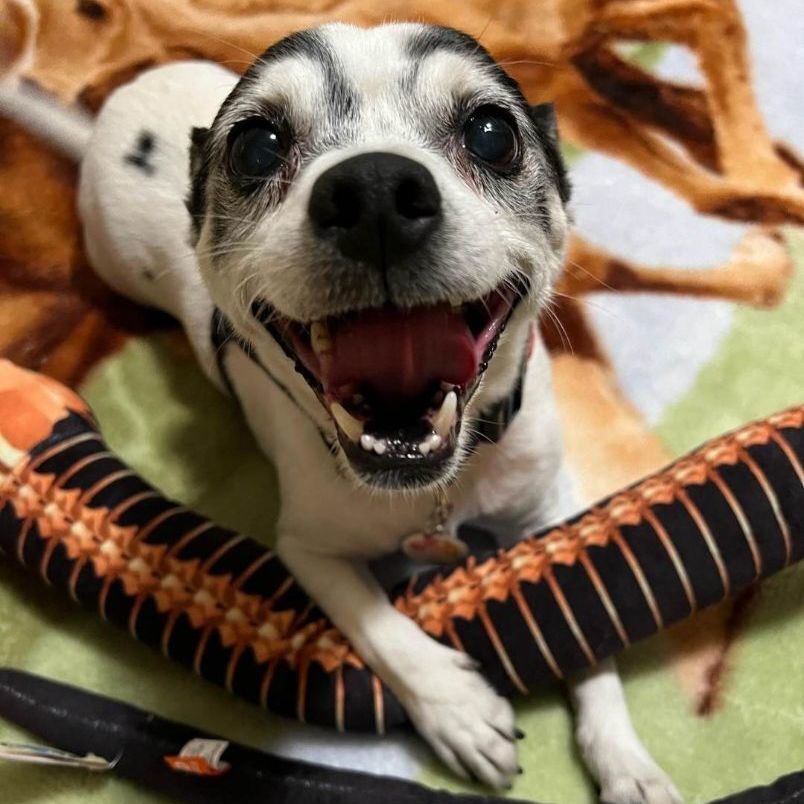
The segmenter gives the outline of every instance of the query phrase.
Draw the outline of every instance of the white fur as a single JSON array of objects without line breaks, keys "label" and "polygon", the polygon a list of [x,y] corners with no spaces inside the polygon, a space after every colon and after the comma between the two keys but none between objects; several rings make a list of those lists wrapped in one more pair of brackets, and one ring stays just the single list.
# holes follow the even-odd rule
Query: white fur
[{"label": "white fur", "polygon": [[[252,430],[277,467],[282,496],[277,549],[295,576],[402,701],[413,722],[445,763],[460,775],[466,771],[496,787],[508,784],[517,768],[512,707],[492,691],[467,657],[434,642],[393,608],[364,562],[398,548],[402,538],[425,523],[434,503],[429,493],[397,495],[371,493],[341,474],[311,421],[332,432],[326,412],[271,339],[249,321],[243,320],[265,365],[294,392],[305,412],[300,411],[254,363],[235,347],[226,352],[226,367]],[[167,310],[181,320],[204,370],[216,384],[222,384],[208,334],[213,297],[233,317],[238,311],[220,295],[226,291],[210,270],[202,273],[188,242],[189,219],[183,203],[188,191],[189,127],[208,125],[237,78],[224,69],[206,63],[185,63],[151,70],[113,93],[100,113],[82,163],[79,202],[87,250],[94,269],[113,287],[137,301]],[[574,512],[577,507],[565,464],[551,387],[549,359],[538,341],[527,372],[523,407],[498,445],[481,445],[460,470],[449,492],[454,508],[449,527],[471,520],[482,522],[508,540]],[[612,663],[607,662],[569,684],[578,713],[579,744],[587,764],[601,784],[604,799],[615,804],[678,802],[678,793],[642,747],[630,723],[620,683]],[[511,323],[476,398],[499,398],[516,377],[519,350],[530,324],[525,309]],[[156,134],[155,174],[145,178],[125,164],[123,157],[141,128]],[[370,57],[372,69],[394,55],[393,28],[389,28],[364,55],[345,42],[347,63]],[[431,156],[417,158],[429,159],[448,202],[485,214]],[[337,155],[326,155],[285,201],[301,217],[306,187]],[[286,73],[283,81],[294,82],[306,75],[304,65]],[[421,80],[445,80],[445,72],[434,65]],[[336,30],[330,37],[337,47],[340,37],[353,42],[354,34]],[[270,259],[261,282],[272,283]]]}]

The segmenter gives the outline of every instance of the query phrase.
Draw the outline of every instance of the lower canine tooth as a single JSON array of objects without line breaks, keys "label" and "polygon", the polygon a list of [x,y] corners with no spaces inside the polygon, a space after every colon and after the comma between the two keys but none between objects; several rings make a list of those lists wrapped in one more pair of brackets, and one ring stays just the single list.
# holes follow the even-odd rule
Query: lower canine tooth
[{"label": "lower canine tooth", "polygon": [[443,439],[447,439],[456,419],[457,407],[457,396],[455,391],[450,391],[445,397],[439,410],[434,417],[432,422],[435,432]]},{"label": "lower canine tooth", "polygon": [[418,448],[421,453],[426,456],[431,452],[437,450],[442,445],[443,441],[442,437],[436,433],[432,433],[419,443]]},{"label": "lower canine tooth", "polygon": [[347,436],[351,441],[356,442],[360,441],[363,434],[363,425],[343,408],[339,403],[333,403],[330,407],[331,413],[340,428]]},{"label": "lower canine tooth", "polygon": [[430,450],[433,451],[439,448],[443,442],[442,437],[436,433],[432,433],[427,437],[426,441],[429,445]]},{"label": "lower canine tooth", "polygon": [[360,443],[362,448],[367,451],[372,451],[374,447],[375,443],[375,439],[372,435],[368,434],[363,434],[360,438]]}]

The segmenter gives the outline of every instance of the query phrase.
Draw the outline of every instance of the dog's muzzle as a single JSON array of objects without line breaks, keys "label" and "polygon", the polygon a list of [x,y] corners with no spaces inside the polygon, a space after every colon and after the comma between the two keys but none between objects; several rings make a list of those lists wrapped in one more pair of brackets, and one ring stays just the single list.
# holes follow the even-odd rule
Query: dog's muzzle
[{"label": "dog's muzzle", "polygon": [[[251,310],[284,348],[332,416],[342,450],[357,473],[370,484],[390,488],[418,487],[438,482],[449,470],[459,442],[463,412],[472,396],[517,303],[527,294],[527,284],[513,277],[482,297],[462,304],[442,303],[405,307],[392,304],[342,313],[304,322],[283,318],[265,299],[256,300]],[[314,183],[309,203],[309,219],[317,237],[327,242],[354,271],[354,282],[360,282],[366,271],[376,272],[387,286],[389,269],[406,272],[405,258],[420,258],[426,263],[431,240],[443,223],[441,196],[432,174],[423,164],[396,154],[377,152],[350,157],[325,171]]]}]

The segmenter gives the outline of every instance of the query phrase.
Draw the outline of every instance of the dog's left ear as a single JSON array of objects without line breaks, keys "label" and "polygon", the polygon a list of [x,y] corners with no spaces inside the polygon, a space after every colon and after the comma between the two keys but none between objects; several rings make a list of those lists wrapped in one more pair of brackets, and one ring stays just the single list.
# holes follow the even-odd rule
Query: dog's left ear
[{"label": "dog's left ear", "polygon": [[561,200],[565,204],[570,200],[571,188],[566,168],[560,151],[558,129],[554,105],[550,103],[543,103],[530,107],[530,116],[533,121],[540,136],[542,145],[556,179]]},{"label": "dog's left ear", "polygon": [[206,155],[206,146],[209,133],[209,128],[194,127],[191,132],[190,159],[189,169],[190,175],[190,191],[185,203],[191,217],[192,223],[193,244],[197,240],[203,220],[206,203],[206,187],[208,175],[208,165]]}]

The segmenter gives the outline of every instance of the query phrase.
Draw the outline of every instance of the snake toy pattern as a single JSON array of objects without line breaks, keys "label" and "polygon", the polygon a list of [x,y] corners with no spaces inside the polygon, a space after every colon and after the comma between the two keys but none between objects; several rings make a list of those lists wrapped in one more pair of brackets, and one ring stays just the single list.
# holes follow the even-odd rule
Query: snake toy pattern
[{"label": "snake toy pattern", "polygon": [[[303,591],[272,551],[163,497],[107,449],[85,404],[72,392],[52,380],[0,360],[0,552],[83,605],[206,678],[277,713],[340,729],[383,731],[406,720],[398,702]],[[434,638],[472,655],[501,693],[527,693],[533,686],[589,665],[804,558],[804,408],[802,404],[715,439],[659,472],[596,505],[574,519],[489,556],[473,556],[453,569],[421,573],[395,594],[395,605]]]}]

